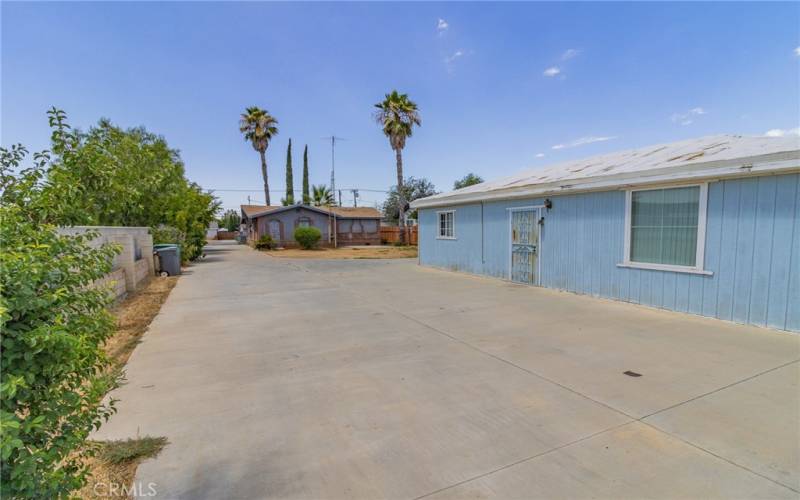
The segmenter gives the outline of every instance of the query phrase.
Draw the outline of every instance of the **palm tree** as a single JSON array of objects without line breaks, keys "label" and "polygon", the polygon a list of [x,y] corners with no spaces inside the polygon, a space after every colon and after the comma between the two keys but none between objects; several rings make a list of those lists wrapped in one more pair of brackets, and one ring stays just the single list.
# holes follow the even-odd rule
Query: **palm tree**
[{"label": "palm tree", "polygon": [[317,207],[324,206],[329,206],[334,204],[334,196],[333,194],[326,185],[313,185],[312,188],[312,204]]},{"label": "palm tree", "polygon": [[[407,94],[400,94],[394,89],[390,94],[386,94],[383,101],[374,105],[378,110],[375,114],[375,118],[389,140],[390,146],[396,153],[397,193],[403,193],[403,173],[402,152],[407,138],[412,136],[414,126],[421,126],[421,120],[416,103],[410,100]],[[399,199],[399,224],[401,228],[401,241],[405,241],[405,233],[403,229],[405,225],[404,215],[406,200]]]},{"label": "palm tree", "polygon": [[256,106],[246,108],[246,112],[241,115],[239,126],[240,130],[244,135],[245,140],[251,142],[253,147],[260,155],[266,205],[270,206],[270,199],[268,179],[266,155],[265,154],[270,141],[278,132],[277,126],[278,122],[269,112]]}]

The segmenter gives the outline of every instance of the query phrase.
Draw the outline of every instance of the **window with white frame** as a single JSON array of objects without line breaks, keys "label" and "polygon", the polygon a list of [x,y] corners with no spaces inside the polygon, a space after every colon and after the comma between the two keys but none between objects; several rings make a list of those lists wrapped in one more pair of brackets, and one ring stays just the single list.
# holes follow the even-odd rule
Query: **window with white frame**
[{"label": "window with white frame", "polygon": [[438,216],[438,238],[443,239],[455,239],[454,226],[454,211],[443,211],[441,212],[437,212]]},{"label": "window with white frame", "polygon": [[635,266],[682,270],[702,270],[703,264],[707,191],[707,184],[637,190],[632,190],[627,193],[626,214],[626,245],[625,264]]}]

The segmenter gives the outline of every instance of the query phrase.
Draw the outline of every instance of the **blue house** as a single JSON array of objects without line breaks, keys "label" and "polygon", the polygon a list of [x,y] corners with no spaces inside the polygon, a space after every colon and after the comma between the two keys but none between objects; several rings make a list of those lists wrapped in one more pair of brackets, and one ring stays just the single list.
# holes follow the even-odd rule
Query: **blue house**
[{"label": "blue house", "polygon": [[789,331],[800,331],[800,138],[713,136],[593,157],[524,172],[509,177],[414,201],[410,206],[419,210],[419,258],[421,265],[496,277],[501,279]]}]

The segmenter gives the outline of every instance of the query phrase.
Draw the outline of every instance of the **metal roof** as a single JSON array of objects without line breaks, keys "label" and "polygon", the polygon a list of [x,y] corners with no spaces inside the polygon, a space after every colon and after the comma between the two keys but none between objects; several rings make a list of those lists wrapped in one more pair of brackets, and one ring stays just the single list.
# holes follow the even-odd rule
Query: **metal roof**
[{"label": "metal roof", "polygon": [[717,135],[607,154],[565,162],[542,168],[530,169],[511,176],[416,200],[410,204],[413,209],[468,203],[480,201],[560,194],[596,190],[606,190],[637,185],[775,173],[786,173],[800,170],[800,137],[753,137],[730,135]]}]

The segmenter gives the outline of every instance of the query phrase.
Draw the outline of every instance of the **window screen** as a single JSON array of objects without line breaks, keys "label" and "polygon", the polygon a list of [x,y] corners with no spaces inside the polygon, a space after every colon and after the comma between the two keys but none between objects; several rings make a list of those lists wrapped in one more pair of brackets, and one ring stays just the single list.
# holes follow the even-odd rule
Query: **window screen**
[{"label": "window screen", "polygon": [[691,187],[638,191],[631,192],[631,222],[630,261],[636,262],[695,267],[696,262],[700,188],[696,186]]}]

